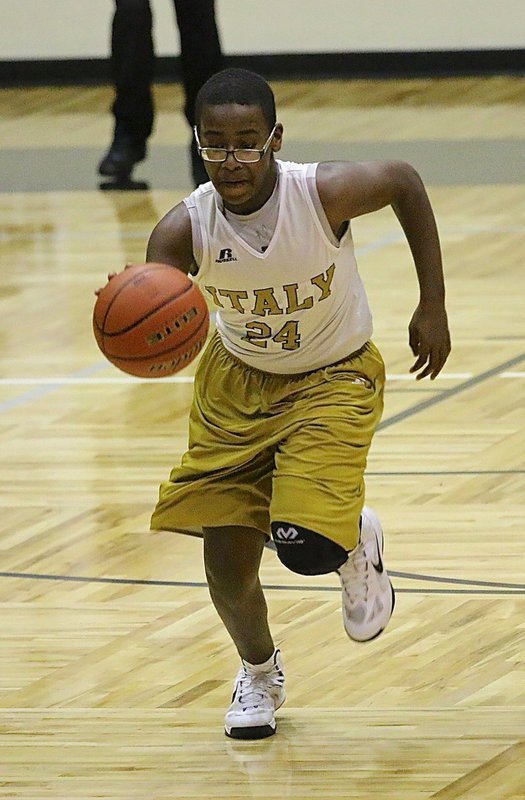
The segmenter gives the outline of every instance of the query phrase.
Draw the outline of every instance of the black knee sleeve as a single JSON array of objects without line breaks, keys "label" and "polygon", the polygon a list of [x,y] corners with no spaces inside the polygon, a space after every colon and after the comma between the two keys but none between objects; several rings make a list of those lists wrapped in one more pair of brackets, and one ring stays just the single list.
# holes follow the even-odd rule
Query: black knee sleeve
[{"label": "black knee sleeve", "polygon": [[336,570],[348,559],[348,552],[338,544],[315,532],[297,525],[286,522],[276,521],[271,524],[272,535],[280,561],[289,569],[294,572],[305,575],[325,574]]}]

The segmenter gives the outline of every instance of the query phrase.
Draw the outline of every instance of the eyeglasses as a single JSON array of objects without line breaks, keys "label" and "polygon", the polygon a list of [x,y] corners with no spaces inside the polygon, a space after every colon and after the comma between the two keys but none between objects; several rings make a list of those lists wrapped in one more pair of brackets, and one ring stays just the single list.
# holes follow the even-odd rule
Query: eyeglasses
[{"label": "eyeglasses", "polygon": [[214,147],[201,146],[197,131],[197,127],[194,125],[194,133],[199,154],[204,161],[216,163],[222,163],[226,161],[230,152],[238,163],[255,163],[259,161],[263,158],[269,147],[277,126],[275,124],[267,140],[262,149],[248,148],[235,148],[231,149]]}]

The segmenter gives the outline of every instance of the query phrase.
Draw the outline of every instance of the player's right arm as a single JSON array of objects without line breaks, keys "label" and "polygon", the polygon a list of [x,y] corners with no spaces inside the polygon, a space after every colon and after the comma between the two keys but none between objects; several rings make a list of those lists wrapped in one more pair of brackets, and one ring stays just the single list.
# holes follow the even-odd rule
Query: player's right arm
[{"label": "player's right arm", "polygon": [[[169,264],[188,275],[194,262],[193,256],[191,223],[190,216],[185,204],[181,202],[165,215],[154,228],[148,243],[145,262]],[[108,282],[117,275],[117,271],[108,274]],[[94,294],[98,296],[102,288],[97,288]],[[133,265],[127,263],[126,268]]]},{"label": "player's right arm", "polygon": [[146,257],[146,262],[168,264],[188,274],[194,264],[190,215],[185,203],[181,202],[167,213],[157,224],[152,232],[147,246]]}]

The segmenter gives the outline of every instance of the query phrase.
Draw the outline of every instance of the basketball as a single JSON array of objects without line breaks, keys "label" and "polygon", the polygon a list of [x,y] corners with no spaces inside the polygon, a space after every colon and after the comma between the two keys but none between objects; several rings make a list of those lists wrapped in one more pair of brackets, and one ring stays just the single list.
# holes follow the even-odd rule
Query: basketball
[{"label": "basketball", "polygon": [[139,377],[159,378],[174,374],[191,363],[205,344],[209,326],[209,314],[205,299],[198,287],[186,274],[171,266],[158,263],[146,263],[129,267],[112,278],[99,293],[94,307],[93,320],[94,335],[101,351],[110,362],[124,372]]}]

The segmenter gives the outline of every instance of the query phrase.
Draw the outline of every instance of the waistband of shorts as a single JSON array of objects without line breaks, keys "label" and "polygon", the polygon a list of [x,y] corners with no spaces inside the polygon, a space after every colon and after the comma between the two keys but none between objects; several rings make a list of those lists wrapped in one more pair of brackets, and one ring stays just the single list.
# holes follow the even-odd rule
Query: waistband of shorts
[{"label": "waistband of shorts", "polygon": [[296,379],[301,379],[332,367],[340,365],[359,357],[366,351],[370,341],[366,341],[361,347],[338,360],[334,362],[330,362],[326,364],[309,371],[293,373],[281,373],[265,371],[248,364],[230,352],[224,345],[220,336],[216,330],[215,335],[220,346],[228,358],[241,367],[254,373],[262,376],[276,378],[281,378],[289,380]]}]

